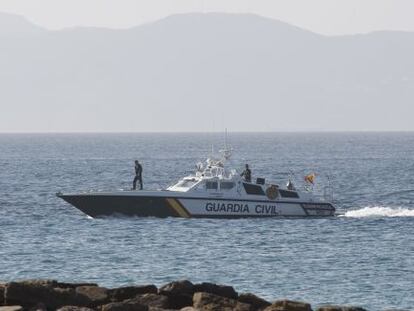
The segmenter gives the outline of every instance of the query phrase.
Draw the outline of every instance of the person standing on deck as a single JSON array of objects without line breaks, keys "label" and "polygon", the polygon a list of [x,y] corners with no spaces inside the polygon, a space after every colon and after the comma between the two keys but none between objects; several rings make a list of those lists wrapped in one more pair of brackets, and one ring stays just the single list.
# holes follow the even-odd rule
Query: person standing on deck
[{"label": "person standing on deck", "polygon": [[139,160],[135,160],[135,177],[133,181],[133,186],[132,190],[136,190],[136,184],[138,180],[140,184],[140,190],[144,189],[143,188],[142,175],[142,165],[137,161]]},{"label": "person standing on deck", "polygon": [[245,165],[245,169],[242,173],[241,176],[245,178],[243,179],[247,182],[251,182],[251,170],[249,169],[249,165],[247,164]]}]

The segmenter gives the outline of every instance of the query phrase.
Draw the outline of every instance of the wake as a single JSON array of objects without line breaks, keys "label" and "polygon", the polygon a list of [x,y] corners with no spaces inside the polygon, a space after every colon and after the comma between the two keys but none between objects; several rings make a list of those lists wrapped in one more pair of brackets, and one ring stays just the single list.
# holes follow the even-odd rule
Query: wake
[{"label": "wake", "polygon": [[401,207],[395,208],[387,207],[383,207],[377,206],[379,207],[365,207],[360,209],[348,211],[343,214],[342,217],[356,218],[375,217],[414,217],[414,209],[402,208]]}]

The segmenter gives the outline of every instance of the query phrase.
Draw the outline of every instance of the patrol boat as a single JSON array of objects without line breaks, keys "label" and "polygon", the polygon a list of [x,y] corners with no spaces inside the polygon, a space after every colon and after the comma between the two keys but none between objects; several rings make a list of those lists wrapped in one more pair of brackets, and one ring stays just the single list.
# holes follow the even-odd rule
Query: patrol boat
[{"label": "patrol boat", "polygon": [[310,191],[298,191],[290,181],[286,187],[266,182],[264,178],[257,178],[256,182],[245,181],[235,169],[226,169],[226,165],[231,155],[231,150],[226,148],[219,159],[207,159],[206,164],[197,164],[195,173],[180,180],[175,184],[163,190],[151,191],[145,191],[123,190],[111,192],[94,192],[75,194],[64,194],[60,193],[56,195],[91,217],[99,217],[113,215],[135,216],[142,217],[172,217],[195,218],[232,218],[255,217],[328,217],[334,215],[335,209],[331,202],[325,198],[319,198]]}]

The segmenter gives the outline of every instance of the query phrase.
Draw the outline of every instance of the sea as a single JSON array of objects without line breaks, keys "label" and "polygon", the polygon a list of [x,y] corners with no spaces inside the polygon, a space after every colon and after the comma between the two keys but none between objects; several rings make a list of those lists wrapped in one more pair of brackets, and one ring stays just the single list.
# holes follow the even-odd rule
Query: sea
[{"label": "sea", "polygon": [[285,184],[290,177],[298,188],[304,187],[303,177],[311,172],[316,174],[314,193],[321,194],[328,186],[331,190],[338,215],[328,219],[300,219],[278,218],[256,219],[204,219],[111,217],[92,219],[57,197],[56,192],[77,192],[95,190],[131,189],[134,173],[134,160],[138,159],[143,164],[144,189],[162,189],[195,170],[195,165],[218,153],[224,146],[225,136],[221,133],[124,133],[120,134],[0,134],[0,282],[39,278],[55,279],[70,282],[95,282],[107,287],[149,283],[159,286],[174,280],[187,279],[193,282],[210,282],[231,285],[239,292],[251,292],[270,300],[284,298],[309,302],[315,307],[327,304],[356,305],[371,310],[414,310],[414,133],[228,133],[227,143],[233,150],[231,165],[240,172],[247,162],[252,170],[253,178],[262,177],[279,184]]}]

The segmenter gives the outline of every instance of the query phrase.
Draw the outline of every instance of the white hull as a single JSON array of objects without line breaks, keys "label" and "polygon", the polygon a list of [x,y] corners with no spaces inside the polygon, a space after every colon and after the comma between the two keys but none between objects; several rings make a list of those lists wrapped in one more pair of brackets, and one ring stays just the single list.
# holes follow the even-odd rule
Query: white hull
[{"label": "white hull", "polygon": [[221,200],[203,199],[189,199],[181,198],[177,200],[182,204],[193,217],[268,217],[273,217],[277,216],[292,217],[323,216],[332,216],[334,211],[334,210],[330,204],[322,203],[307,203],[264,201]]}]

